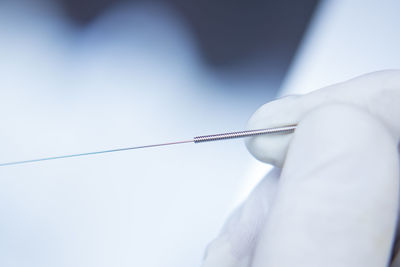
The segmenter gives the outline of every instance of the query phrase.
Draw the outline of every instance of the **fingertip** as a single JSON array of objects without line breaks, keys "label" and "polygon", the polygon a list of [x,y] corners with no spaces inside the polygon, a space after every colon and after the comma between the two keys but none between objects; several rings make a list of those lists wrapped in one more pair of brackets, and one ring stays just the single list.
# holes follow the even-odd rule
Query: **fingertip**
[{"label": "fingertip", "polygon": [[[248,123],[247,129],[261,129],[277,127],[294,124],[297,123],[301,113],[302,112],[295,107],[296,102],[299,97],[298,95],[290,95],[267,103],[262,106],[253,114]],[[284,135],[264,135],[246,138],[245,143],[248,150],[255,158],[265,163],[268,163],[281,168],[292,134]]]},{"label": "fingertip", "polygon": [[265,163],[271,164],[277,167],[282,167],[287,150],[289,144],[292,137],[292,133],[287,135],[273,136],[265,136],[267,137],[260,136],[248,138],[245,142],[247,148],[250,153],[258,160]]}]

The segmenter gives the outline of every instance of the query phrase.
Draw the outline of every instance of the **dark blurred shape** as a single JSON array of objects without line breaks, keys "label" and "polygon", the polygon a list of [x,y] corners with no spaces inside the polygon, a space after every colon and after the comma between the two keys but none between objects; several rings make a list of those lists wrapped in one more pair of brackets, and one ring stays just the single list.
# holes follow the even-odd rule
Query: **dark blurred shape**
[{"label": "dark blurred shape", "polygon": [[299,1],[277,0],[273,1],[259,0],[248,1],[238,0],[231,0],[217,1],[209,0],[197,1],[171,0],[183,13],[191,24],[207,59],[213,64],[220,65],[230,64],[244,60],[261,57],[266,59],[278,56],[280,60],[289,61],[293,54],[301,38],[316,4],[316,0]]},{"label": "dark blurred shape", "polygon": [[[127,2],[122,0],[52,0],[55,2],[61,2],[63,8],[66,14],[77,24],[81,26],[84,26],[89,23],[102,13],[102,12],[116,3]],[[130,2],[138,2],[134,0]]]},{"label": "dark blurred shape", "polygon": [[[300,1],[280,0],[254,0],[250,1],[236,0],[163,0],[181,13],[191,27],[206,62],[215,67],[229,67],[253,60],[258,59],[274,62],[279,65],[275,66],[277,73],[285,72],[291,60],[302,37],[317,4],[319,0],[304,0]],[[124,2],[143,2],[144,0],[54,0],[62,3],[67,15],[79,25],[83,26],[97,17],[100,13],[114,4]],[[146,2],[158,0],[146,0]]]}]

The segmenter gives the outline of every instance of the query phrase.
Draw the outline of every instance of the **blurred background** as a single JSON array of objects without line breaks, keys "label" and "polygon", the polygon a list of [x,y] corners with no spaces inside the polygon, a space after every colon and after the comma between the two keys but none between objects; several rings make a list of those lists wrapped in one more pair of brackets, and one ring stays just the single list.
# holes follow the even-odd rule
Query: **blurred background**
[{"label": "blurred background", "polygon": [[[0,7],[0,162],[188,139],[194,136],[244,129],[249,117],[260,105],[284,94],[303,93],[371,71],[400,67],[399,0],[374,1],[356,0],[251,1],[113,0],[1,0]],[[229,141],[210,144],[177,146],[61,160],[0,168],[0,266],[199,266],[206,246],[218,233],[230,211],[240,203],[271,167],[258,162],[248,154],[242,141]]]}]

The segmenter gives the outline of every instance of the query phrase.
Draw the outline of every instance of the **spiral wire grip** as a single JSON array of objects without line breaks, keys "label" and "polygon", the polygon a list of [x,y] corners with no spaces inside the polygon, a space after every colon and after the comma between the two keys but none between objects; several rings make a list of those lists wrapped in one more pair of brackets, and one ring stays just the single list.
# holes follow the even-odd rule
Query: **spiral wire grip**
[{"label": "spiral wire grip", "polygon": [[272,128],[253,130],[241,131],[228,133],[216,134],[212,135],[198,136],[193,139],[194,143],[198,143],[214,141],[229,139],[239,138],[246,137],[261,135],[266,134],[289,134],[294,132],[297,126],[298,125],[289,125],[287,126]]}]

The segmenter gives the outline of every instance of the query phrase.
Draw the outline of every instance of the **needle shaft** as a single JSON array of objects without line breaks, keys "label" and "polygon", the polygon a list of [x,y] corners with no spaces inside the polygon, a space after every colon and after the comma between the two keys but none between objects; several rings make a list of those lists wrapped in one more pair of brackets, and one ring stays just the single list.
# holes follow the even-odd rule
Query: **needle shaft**
[{"label": "needle shaft", "polygon": [[130,147],[121,148],[106,150],[90,152],[74,154],[65,155],[48,157],[41,158],[28,160],[18,161],[3,163],[0,164],[0,167],[4,166],[21,164],[37,162],[44,161],[59,159],[86,156],[100,154],[110,153],[137,149],[154,147],[172,145],[176,144],[180,144],[194,142],[193,140],[189,140],[185,141],[182,141],[166,143],[158,144],[146,145],[142,146]]},{"label": "needle shaft", "polygon": [[226,133],[210,135],[200,136],[194,137],[193,139],[189,140],[148,145],[131,147],[120,148],[105,150],[90,152],[57,156],[47,157],[27,160],[8,162],[4,163],[0,163],[0,167],[12,165],[24,164],[29,163],[52,160],[85,156],[117,152],[147,148],[179,144],[190,143],[198,143],[230,139],[246,137],[268,134],[286,134],[293,133],[296,128],[296,124],[287,126],[272,128],[253,130]]}]

